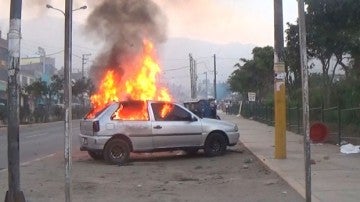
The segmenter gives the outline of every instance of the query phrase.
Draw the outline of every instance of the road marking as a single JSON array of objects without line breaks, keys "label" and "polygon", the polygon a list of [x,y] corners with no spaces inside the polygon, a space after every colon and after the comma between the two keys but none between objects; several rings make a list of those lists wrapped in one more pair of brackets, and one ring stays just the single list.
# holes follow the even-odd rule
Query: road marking
[{"label": "road marking", "polygon": [[[26,166],[31,164],[32,163],[43,160],[47,158],[53,157],[56,153],[54,153],[41,157],[25,162],[21,163],[20,166]],[[6,168],[2,170],[0,170],[0,173],[8,171],[8,169]]]},{"label": "road marking", "polygon": [[41,133],[39,134],[32,135],[26,136],[23,137],[25,138],[31,138],[43,136],[49,135],[49,133]]}]

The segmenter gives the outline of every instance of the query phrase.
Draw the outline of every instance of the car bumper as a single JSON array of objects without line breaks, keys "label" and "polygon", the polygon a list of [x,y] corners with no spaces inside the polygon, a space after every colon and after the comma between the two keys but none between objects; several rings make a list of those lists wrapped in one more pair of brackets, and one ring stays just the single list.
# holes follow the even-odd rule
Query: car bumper
[{"label": "car bumper", "polygon": [[236,145],[238,143],[240,135],[239,132],[228,132],[227,135],[228,135],[229,143],[230,146]]},{"label": "car bumper", "polygon": [[80,133],[79,137],[80,145],[80,150],[83,151],[90,151],[99,150],[103,150],[104,147],[106,143],[111,137],[105,136],[89,136],[81,135]]}]

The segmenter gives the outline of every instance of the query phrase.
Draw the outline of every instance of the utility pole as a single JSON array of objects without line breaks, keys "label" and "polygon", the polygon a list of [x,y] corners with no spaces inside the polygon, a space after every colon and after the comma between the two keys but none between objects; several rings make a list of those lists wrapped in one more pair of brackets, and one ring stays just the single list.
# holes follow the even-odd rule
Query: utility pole
[{"label": "utility pole", "polygon": [[194,83],[194,79],[193,74],[194,76],[193,71],[194,73],[193,64],[193,59],[191,54],[189,54],[190,71],[190,86],[191,94],[191,98],[194,99],[194,93],[193,89],[194,89],[193,87]]},{"label": "utility pole", "polygon": [[308,80],[307,56],[306,49],[306,34],[305,17],[304,4],[304,0],[298,0],[298,4],[299,26],[299,33],[300,55],[300,61],[302,72],[301,77],[302,75],[302,88],[303,94],[302,92],[303,112],[303,120],[304,142],[304,148],[305,170],[305,177],[306,201],[311,202],[311,170],[310,157],[311,153],[310,146],[310,138],[309,115],[309,103]]},{"label": "utility pole", "polygon": [[196,93],[197,85],[197,77],[196,62],[193,58],[191,54],[189,54],[190,70],[190,77],[191,93],[191,98],[194,99],[197,97],[197,91]]},{"label": "utility pole", "polygon": [[216,73],[217,75],[216,68],[216,54],[214,54],[213,58],[214,56],[214,85],[213,83],[214,87],[213,86],[214,89],[214,97],[215,101],[217,98],[216,83]]},{"label": "utility pole", "polygon": [[64,148],[65,166],[65,202],[71,202],[71,193],[72,189],[71,176],[71,171],[72,161],[71,154],[72,146],[71,148],[72,132],[72,126],[71,122],[72,118],[72,111],[71,107],[72,99],[71,76],[72,69],[71,65],[72,57],[72,9],[73,4],[72,0],[65,0],[65,37],[64,46],[65,50],[64,59],[64,93],[65,111],[64,132],[65,144]]},{"label": "utility pole", "polygon": [[206,100],[208,97],[208,79],[207,72],[204,72],[205,76],[205,83],[206,95],[205,93],[206,96]]},{"label": "utility pole", "polygon": [[19,130],[19,87],[17,82],[19,69],[20,55],[21,29],[21,22],[22,0],[11,0],[10,13],[10,23],[8,37],[9,60],[8,75],[8,125],[7,129],[8,149],[8,190],[5,197],[5,202],[25,202],[25,198],[23,193],[20,187],[20,165],[19,161],[20,157]]},{"label": "utility pole", "polygon": [[196,60],[193,60],[193,68],[194,72],[193,70],[194,84],[194,97],[196,100],[197,96],[197,77],[198,79],[197,72],[197,65]]},{"label": "utility pole", "polygon": [[92,55],[90,54],[82,54],[82,78],[86,77],[85,76],[84,71],[84,67],[87,62],[89,58],[88,57]]},{"label": "utility pole", "polygon": [[274,0],[274,72],[275,76],[274,81],[275,115],[275,159],[286,159],[286,112],[285,89],[285,76],[286,78],[285,67],[283,57],[284,48],[283,25],[282,0]]}]

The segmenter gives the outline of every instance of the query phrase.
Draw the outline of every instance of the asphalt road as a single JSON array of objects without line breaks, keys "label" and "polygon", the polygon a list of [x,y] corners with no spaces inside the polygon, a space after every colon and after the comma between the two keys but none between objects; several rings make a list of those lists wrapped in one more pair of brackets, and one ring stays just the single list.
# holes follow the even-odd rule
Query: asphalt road
[{"label": "asphalt road", "polygon": [[[23,164],[57,153],[64,152],[64,124],[63,120],[58,122],[44,123],[38,124],[24,125],[20,126],[20,163]],[[7,156],[7,127],[3,128],[0,128],[0,170],[4,169],[8,167]],[[73,120],[72,124],[73,144],[73,151],[78,149],[79,144],[78,140],[79,128],[79,120]]]}]

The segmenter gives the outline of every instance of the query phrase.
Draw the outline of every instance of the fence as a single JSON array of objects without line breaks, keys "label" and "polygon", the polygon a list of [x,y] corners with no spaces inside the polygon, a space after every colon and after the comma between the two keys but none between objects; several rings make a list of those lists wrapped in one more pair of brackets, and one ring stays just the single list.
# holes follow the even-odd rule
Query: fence
[{"label": "fence", "polygon": [[[319,122],[324,123],[328,127],[329,133],[329,137],[326,141],[335,144],[340,144],[342,140],[356,144],[360,143],[360,108],[354,108],[342,109],[341,107],[337,106],[326,108],[325,109],[323,105],[319,107],[310,107],[309,112],[309,116],[310,126],[314,123]],[[243,117],[253,119],[270,125],[274,125],[274,106],[265,105],[260,103],[250,102],[246,102],[242,104],[241,114]],[[302,135],[303,133],[302,107],[298,106],[288,106],[287,109],[287,117],[286,121],[287,129],[288,130],[296,133]]]}]

